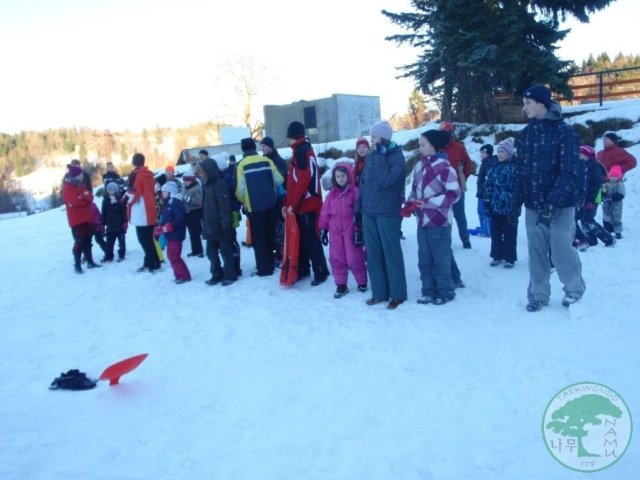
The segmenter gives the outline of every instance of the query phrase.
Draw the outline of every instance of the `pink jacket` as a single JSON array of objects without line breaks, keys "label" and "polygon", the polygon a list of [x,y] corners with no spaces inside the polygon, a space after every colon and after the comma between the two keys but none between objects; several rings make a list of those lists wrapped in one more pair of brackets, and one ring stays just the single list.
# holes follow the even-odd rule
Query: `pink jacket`
[{"label": "pink jacket", "polygon": [[355,206],[358,196],[358,190],[354,183],[353,171],[351,165],[347,163],[340,163],[333,168],[343,167],[347,170],[348,178],[348,183],[344,190],[339,189],[335,184],[326,197],[320,215],[319,224],[319,228],[328,230],[331,234],[335,233],[346,234],[352,234],[354,229],[354,214]]}]

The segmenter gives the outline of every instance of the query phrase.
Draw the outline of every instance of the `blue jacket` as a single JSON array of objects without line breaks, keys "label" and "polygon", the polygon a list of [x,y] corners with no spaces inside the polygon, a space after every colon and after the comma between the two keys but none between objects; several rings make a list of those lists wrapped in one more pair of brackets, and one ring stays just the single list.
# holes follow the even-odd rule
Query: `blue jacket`
[{"label": "blue jacket", "polygon": [[539,211],[550,205],[556,208],[576,207],[580,198],[584,198],[584,167],[579,157],[579,139],[575,130],[563,121],[561,107],[554,101],[544,119],[532,119],[518,135],[516,141],[516,204],[518,208],[523,202],[525,207]]},{"label": "blue jacket", "polygon": [[367,157],[360,181],[360,194],[356,211],[368,215],[399,215],[404,200],[405,184],[405,159],[401,148],[395,142],[391,142],[386,146],[378,143]]},{"label": "blue jacket", "polygon": [[180,194],[171,197],[165,204],[162,214],[162,225],[171,224],[173,228],[171,232],[164,233],[167,240],[176,241],[184,241],[186,236],[186,214],[185,207]]},{"label": "blue jacket", "polygon": [[492,212],[501,215],[506,215],[510,213],[514,204],[514,188],[516,177],[516,170],[513,161],[509,161],[499,162],[492,166],[488,172],[484,184],[484,201],[489,203]]}]

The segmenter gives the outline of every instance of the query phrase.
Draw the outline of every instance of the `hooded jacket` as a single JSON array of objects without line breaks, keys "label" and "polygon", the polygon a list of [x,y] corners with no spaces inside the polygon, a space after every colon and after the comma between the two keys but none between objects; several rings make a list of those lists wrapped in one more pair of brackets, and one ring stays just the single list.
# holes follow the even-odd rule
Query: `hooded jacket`
[{"label": "hooded jacket", "polygon": [[607,173],[613,165],[620,165],[623,175],[630,170],[636,167],[637,163],[637,159],[623,148],[617,145],[613,145],[597,153],[597,160],[603,165]]},{"label": "hooded jacket", "polygon": [[298,214],[305,213],[320,213],[322,206],[322,201],[320,181],[320,177],[315,153],[310,143],[302,136],[291,145],[293,155],[290,163],[287,177],[285,191],[286,189],[285,206],[290,207]]},{"label": "hooded jacket", "polygon": [[405,181],[405,159],[402,150],[395,142],[391,141],[388,145],[376,144],[367,157],[361,177],[359,189],[360,194],[357,207],[357,211],[367,215],[400,215],[400,211],[404,199]]},{"label": "hooded jacket", "polygon": [[528,125],[518,133],[515,145],[516,149],[515,164],[516,168],[515,205],[518,209],[523,202],[525,207],[539,211],[548,207],[559,208],[575,207],[581,198],[584,198],[584,167],[579,157],[580,141],[575,129],[563,121],[561,106],[553,100],[544,119],[530,119]]},{"label": "hooded jacket", "polygon": [[222,231],[232,229],[231,198],[229,190],[222,179],[218,165],[213,159],[207,158],[199,164],[198,168],[202,170],[206,178],[203,195],[203,238],[207,240],[218,241],[222,238]]},{"label": "hooded jacket", "polygon": [[354,177],[351,165],[348,163],[340,163],[334,166],[333,171],[340,167],[344,168],[347,172],[348,180],[347,184],[343,189],[335,185],[325,197],[319,220],[319,228],[328,230],[332,235],[344,233],[348,235],[352,235],[354,228],[354,216],[355,208],[359,193],[354,181]]}]

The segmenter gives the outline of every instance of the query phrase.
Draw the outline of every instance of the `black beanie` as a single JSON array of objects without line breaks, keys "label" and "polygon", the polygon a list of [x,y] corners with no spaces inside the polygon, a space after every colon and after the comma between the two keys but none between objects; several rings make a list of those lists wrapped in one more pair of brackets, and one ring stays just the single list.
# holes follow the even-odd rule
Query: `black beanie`
[{"label": "black beanie", "polygon": [[287,132],[287,138],[292,139],[297,139],[305,136],[305,127],[301,122],[297,121],[292,121],[288,127]]},{"label": "black beanie", "polygon": [[262,139],[260,143],[262,145],[266,145],[272,149],[275,149],[274,144],[274,142],[272,138],[267,136]]},{"label": "black beanie", "polygon": [[243,138],[241,141],[241,148],[243,152],[251,151],[255,151],[257,147],[255,142],[252,138],[248,137],[247,138]]},{"label": "black beanie", "polygon": [[132,164],[137,167],[142,166],[144,165],[145,161],[145,156],[141,153],[135,153],[132,158]]},{"label": "black beanie", "polygon": [[616,133],[609,131],[603,135],[603,139],[605,137],[609,138],[612,142],[617,143],[620,139]]},{"label": "black beanie", "polygon": [[422,133],[422,136],[426,138],[429,142],[435,149],[437,151],[441,150],[446,147],[449,142],[450,138],[450,134],[443,130],[434,130],[428,130]]},{"label": "black beanie", "polygon": [[480,148],[480,152],[484,152],[488,154],[489,156],[493,155],[493,146],[490,144],[485,144]]},{"label": "black beanie", "polygon": [[202,154],[203,154],[207,156],[208,158],[208,154],[209,155],[207,150],[202,149],[197,153]]}]

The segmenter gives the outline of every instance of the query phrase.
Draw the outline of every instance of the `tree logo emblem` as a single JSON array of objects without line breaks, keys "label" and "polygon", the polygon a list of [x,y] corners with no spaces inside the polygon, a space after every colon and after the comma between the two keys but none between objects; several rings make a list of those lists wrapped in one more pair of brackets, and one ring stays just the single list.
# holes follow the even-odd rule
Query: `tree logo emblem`
[{"label": "tree logo emblem", "polygon": [[632,432],[632,418],[627,405],[617,392],[604,385],[592,382],[580,382],[564,388],[553,397],[545,409],[542,424],[542,432],[546,447],[553,457],[566,467],[581,472],[595,472],[609,467],[622,457],[630,443]]}]

